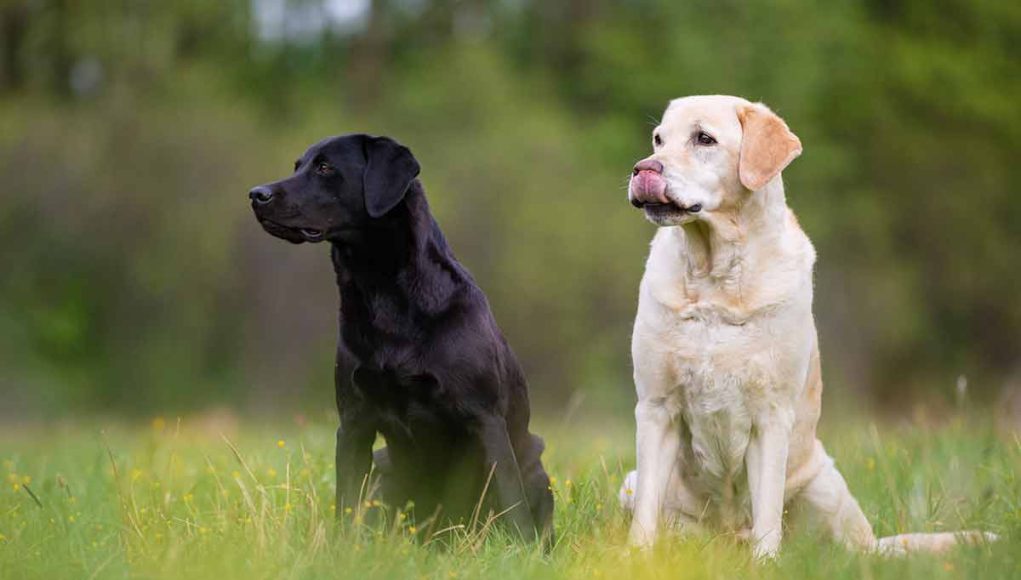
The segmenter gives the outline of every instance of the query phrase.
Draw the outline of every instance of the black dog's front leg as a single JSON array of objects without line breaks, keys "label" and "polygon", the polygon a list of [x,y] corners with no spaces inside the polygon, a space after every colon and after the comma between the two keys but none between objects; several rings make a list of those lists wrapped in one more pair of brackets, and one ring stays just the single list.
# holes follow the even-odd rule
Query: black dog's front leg
[{"label": "black dog's front leg", "polygon": [[376,428],[372,422],[347,415],[337,432],[336,461],[336,508],[338,516],[344,513],[344,507],[356,507],[364,488],[367,492],[367,479],[372,463],[372,447],[376,434]]},{"label": "black dog's front leg", "polygon": [[522,536],[530,540],[536,539],[538,533],[526,495],[519,467],[507,430],[503,417],[489,416],[481,419],[479,433],[485,450],[487,470],[493,473],[492,479],[495,483],[500,511],[506,514]]}]

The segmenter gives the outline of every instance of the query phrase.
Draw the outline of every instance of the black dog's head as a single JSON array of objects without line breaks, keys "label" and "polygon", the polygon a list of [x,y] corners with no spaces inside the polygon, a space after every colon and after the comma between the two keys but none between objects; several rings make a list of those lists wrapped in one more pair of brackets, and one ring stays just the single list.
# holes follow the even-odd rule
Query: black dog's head
[{"label": "black dog's head", "polygon": [[390,138],[354,134],[325,139],[312,146],[296,161],[293,175],[285,179],[253,188],[249,193],[254,212],[262,227],[272,235],[294,243],[316,242],[338,238],[347,232],[364,228],[382,217],[399,204],[420,170],[419,164],[408,149]]}]

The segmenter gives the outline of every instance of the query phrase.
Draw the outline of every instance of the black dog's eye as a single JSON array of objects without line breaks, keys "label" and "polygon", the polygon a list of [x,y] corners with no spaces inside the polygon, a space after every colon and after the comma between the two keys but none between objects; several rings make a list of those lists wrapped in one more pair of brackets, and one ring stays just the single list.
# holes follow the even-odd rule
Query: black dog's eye
[{"label": "black dog's eye", "polygon": [[663,141],[660,135],[655,133],[654,138],[654,142],[655,146],[661,146],[663,145]]},{"label": "black dog's eye", "polygon": [[704,146],[709,146],[714,145],[718,142],[713,137],[703,131],[699,131],[695,136],[695,140],[696,144]]},{"label": "black dog's eye", "polygon": [[316,164],[316,172],[322,175],[326,175],[332,172],[333,168],[327,162],[321,161]]}]

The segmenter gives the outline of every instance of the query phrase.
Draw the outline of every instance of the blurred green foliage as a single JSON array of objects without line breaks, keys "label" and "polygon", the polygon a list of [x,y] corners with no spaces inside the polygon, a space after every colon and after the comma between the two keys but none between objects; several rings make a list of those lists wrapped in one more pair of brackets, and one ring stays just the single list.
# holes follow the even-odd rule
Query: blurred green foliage
[{"label": "blurred green foliage", "polygon": [[786,118],[805,145],[805,154],[785,174],[790,202],[819,250],[816,307],[829,386],[896,404],[915,394],[951,395],[956,376],[966,373],[974,390],[991,395],[1021,370],[1020,177],[1021,3],[989,0],[756,1],[450,0],[147,2],[2,0],[0,9],[0,413],[124,412],[234,404],[267,409],[329,405],[337,296],[324,246],[294,248],[263,233],[251,217],[245,193],[251,185],[281,177],[305,146],[325,135],[358,131],[393,135],[417,153],[430,201],[456,252],[490,296],[496,315],[529,373],[534,398],[546,409],[573,404],[630,405],[629,331],[651,226],[625,202],[625,183],[631,165],[649,152],[649,132],[670,97],[726,92],[764,101]]}]

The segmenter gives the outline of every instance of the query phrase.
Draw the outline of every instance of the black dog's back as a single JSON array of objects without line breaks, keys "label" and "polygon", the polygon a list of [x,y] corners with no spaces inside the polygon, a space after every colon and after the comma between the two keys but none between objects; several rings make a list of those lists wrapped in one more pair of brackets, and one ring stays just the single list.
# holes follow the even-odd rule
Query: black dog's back
[{"label": "black dog's back", "polygon": [[337,403],[342,418],[337,441],[338,509],[358,500],[374,457],[371,448],[378,431],[388,444],[374,456],[383,480],[384,498],[399,507],[412,501],[420,518],[442,510],[443,516],[459,520],[470,514],[488,488],[483,505],[503,514],[523,535],[552,537],[552,494],[541,462],[542,440],[530,433],[527,386],[520,366],[493,319],[487,300],[468,272],[456,261],[430,211],[417,176],[418,165],[410,151],[389,139],[356,135],[324,140],[311,148],[299,159],[293,177],[252,190],[253,208],[267,232],[295,243],[330,240],[341,301],[341,324],[336,373]]}]

